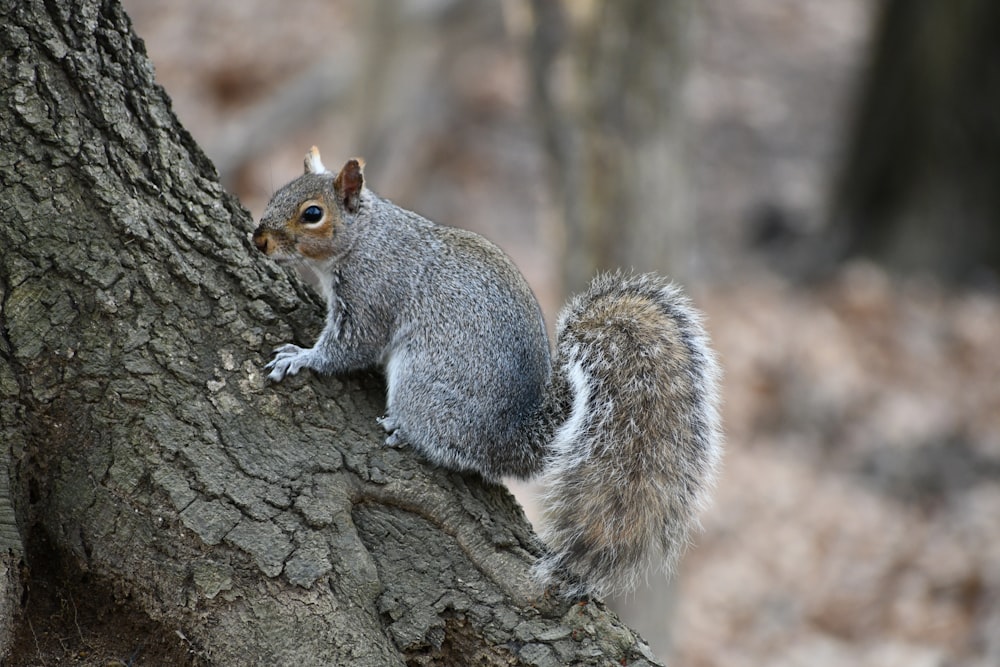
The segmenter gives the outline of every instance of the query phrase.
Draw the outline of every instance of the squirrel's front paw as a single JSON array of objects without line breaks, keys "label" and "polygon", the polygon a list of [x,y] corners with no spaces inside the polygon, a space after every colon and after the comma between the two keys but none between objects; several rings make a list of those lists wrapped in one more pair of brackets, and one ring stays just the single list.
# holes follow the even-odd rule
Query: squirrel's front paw
[{"label": "squirrel's front paw", "polygon": [[275,382],[279,382],[288,375],[296,375],[303,367],[311,367],[313,348],[305,349],[293,344],[286,344],[274,349],[275,357],[264,367],[271,370],[267,378]]}]

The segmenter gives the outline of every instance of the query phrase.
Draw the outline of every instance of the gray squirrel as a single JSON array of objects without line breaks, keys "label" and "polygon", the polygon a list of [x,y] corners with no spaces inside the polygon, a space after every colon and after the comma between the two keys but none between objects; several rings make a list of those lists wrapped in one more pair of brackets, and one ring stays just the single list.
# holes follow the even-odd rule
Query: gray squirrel
[{"label": "gray squirrel", "polygon": [[271,199],[252,238],[257,249],[279,261],[303,262],[315,272],[327,304],[325,328],[311,349],[289,344],[278,347],[267,368],[276,383],[306,367],[320,373],[339,373],[377,366],[384,370],[387,386],[386,412],[380,423],[387,433],[386,445],[411,447],[433,464],[459,471],[475,471],[487,479],[543,477],[544,521],[540,533],[548,551],[533,567],[538,580],[569,599],[632,590],[652,559],[669,572],[682,551],[708,493],[722,449],[718,411],[717,364],[697,312],[677,287],[657,275],[602,274],[559,315],[553,364],[540,306],[521,273],[500,249],[478,234],[435,224],[378,196],[365,186],[362,160],[350,159],[337,175],[325,169],[315,146],[305,157],[305,173],[280,189]]}]

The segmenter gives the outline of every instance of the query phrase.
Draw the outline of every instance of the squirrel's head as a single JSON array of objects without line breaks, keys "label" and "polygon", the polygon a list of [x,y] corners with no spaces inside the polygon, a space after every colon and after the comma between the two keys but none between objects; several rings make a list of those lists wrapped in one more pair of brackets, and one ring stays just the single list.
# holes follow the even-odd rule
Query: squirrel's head
[{"label": "squirrel's head", "polygon": [[364,184],[363,171],[364,161],[357,158],[350,159],[336,176],[326,169],[320,158],[319,151],[314,145],[304,159],[305,173],[280,189],[271,199],[252,238],[254,245],[262,252],[279,260],[305,259],[319,262],[330,259],[343,249],[339,239],[351,219],[360,211]]}]

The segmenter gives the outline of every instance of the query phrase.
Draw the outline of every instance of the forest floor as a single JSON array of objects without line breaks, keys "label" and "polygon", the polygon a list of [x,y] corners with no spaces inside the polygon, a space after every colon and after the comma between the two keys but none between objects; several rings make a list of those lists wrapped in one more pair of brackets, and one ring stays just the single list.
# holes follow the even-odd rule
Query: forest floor
[{"label": "forest floor", "polygon": [[946,291],[927,281],[891,281],[877,267],[855,264],[823,287],[807,290],[761,281],[708,294],[703,301],[726,372],[726,419],[729,447],[714,506],[704,521],[705,531],[684,565],[676,627],[677,665],[777,665],[930,666],[1000,664],[1000,407],[1000,359],[994,342],[1000,327],[1000,302],[995,295]]}]

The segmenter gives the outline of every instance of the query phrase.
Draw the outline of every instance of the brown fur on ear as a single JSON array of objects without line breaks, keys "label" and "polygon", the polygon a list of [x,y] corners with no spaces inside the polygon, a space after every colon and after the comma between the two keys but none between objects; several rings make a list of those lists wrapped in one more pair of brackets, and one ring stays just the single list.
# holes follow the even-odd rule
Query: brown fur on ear
[{"label": "brown fur on ear", "polygon": [[360,196],[364,182],[363,173],[364,161],[360,158],[352,158],[346,163],[337,176],[334,181],[335,190],[347,211],[351,213],[357,212],[360,202]]},{"label": "brown fur on ear", "polygon": [[305,156],[304,161],[304,173],[307,174],[312,173],[316,174],[329,173],[328,171],[321,161],[319,149],[314,145]]}]

